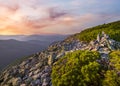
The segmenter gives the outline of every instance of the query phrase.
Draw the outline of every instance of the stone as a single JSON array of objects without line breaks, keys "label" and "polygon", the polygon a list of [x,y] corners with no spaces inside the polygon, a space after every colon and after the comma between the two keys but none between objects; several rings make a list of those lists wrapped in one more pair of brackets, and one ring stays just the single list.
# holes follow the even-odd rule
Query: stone
[{"label": "stone", "polygon": [[49,55],[48,58],[48,64],[51,66],[53,63],[53,59],[52,55]]},{"label": "stone", "polygon": [[43,81],[42,86],[48,86],[49,83],[45,82],[44,83]]},{"label": "stone", "polygon": [[15,86],[18,85],[16,86],[20,85],[21,81],[22,81],[20,77],[16,78],[14,78],[12,82],[13,82],[13,86]]},{"label": "stone", "polygon": [[100,38],[101,40],[100,35],[101,34],[98,34],[97,37],[97,41],[100,42]]},{"label": "stone", "polygon": [[114,45],[115,41],[116,40],[109,39],[111,40],[108,40],[111,45]]},{"label": "stone", "polygon": [[28,77],[29,76],[25,75],[22,80],[26,80]]},{"label": "stone", "polygon": [[91,41],[90,44],[92,46],[94,46],[95,42],[93,41]]},{"label": "stone", "polygon": [[33,71],[29,73],[29,75],[30,77],[34,75]]},{"label": "stone", "polygon": [[40,69],[38,69],[34,71],[34,74],[38,74],[40,71]]},{"label": "stone", "polygon": [[22,84],[19,86],[26,86],[26,84]]},{"label": "stone", "polygon": [[30,84],[30,86],[36,86],[35,82],[33,80]]},{"label": "stone", "polygon": [[20,64],[20,66],[24,66],[28,63],[25,61],[24,61]]},{"label": "stone", "polygon": [[58,59],[65,55],[65,53],[63,52],[61,53],[59,53],[56,57],[56,59]]},{"label": "stone", "polygon": [[40,74],[36,74],[31,77],[35,80],[39,78],[40,78]]},{"label": "stone", "polygon": [[45,66],[44,70],[46,72],[44,73],[51,72],[51,67],[49,66]]},{"label": "stone", "polygon": [[41,79],[37,79],[36,81],[35,79],[35,84],[37,85],[41,85],[42,84],[40,80]]},{"label": "stone", "polygon": [[42,67],[43,64],[40,62],[36,64],[37,69],[38,68]]},{"label": "stone", "polygon": [[41,79],[42,81],[47,77],[49,77],[49,73],[45,73],[41,75]]},{"label": "stone", "polygon": [[28,77],[25,81],[26,84],[30,84],[33,80],[32,77]]},{"label": "stone", "polygon": [[51,79],[49,78],[51,77],[47,77],[42,81],[45,82],[49,83]]}]

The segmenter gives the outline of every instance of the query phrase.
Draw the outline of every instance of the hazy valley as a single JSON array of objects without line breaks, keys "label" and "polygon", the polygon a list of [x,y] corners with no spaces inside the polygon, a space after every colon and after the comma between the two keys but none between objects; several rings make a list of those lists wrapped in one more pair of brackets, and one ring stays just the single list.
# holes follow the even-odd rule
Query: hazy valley
[{"label": "hazy valley", "polygon": [[9,64],[14,61],[18,59],[18,58],[25,57],[29,55],[33,54],[37,52],[41,52],[39,51],[46,49],[49,45],[55,41],[60,41],[64,39],[64,38],[68,36],[58,35],[47,36],[43,35],[32,35],[30,36],[0,36],[0,69],[1,69]]}]

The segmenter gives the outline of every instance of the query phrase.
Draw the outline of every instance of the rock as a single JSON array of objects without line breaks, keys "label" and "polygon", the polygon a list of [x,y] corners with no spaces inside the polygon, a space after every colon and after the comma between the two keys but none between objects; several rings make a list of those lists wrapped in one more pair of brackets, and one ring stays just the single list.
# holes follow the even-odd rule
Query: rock
[{"label": "rock", "polygon": [[34,74],[38,74],[40,71],[40,69],[38,69],[34,71]]},{"label": "rock", "polygon": [[28,77],[29,76],[25,75],[22,80],[26,80]]},{"label": "rock", "polygon": [[16,78],[15,78],[12,80],[13,84],[12,82],[13,86],[17,86],[20,85],[21,81],[22,81],[20,77]]},{"label": "rock", "polygon": [[42,86],[49,86],[49,83],[44,81],[42,84]]},{"label": "rock", "polygon": [[56,55],[55,53],[50,53],[50,55],[48,55],[48,63],[51,67],[55,59]]},{"label": "rock", "polygon": [[25,65],[25,69],[29,69],[31,67],[30,63],[29,63]]},{"label": "rock", "polygon": [[45,70],[44,68],[45,73],[49,73],[48,72],[50,73],[51,71],[51,67],[49,66],[45,66]]},{"label": "rock", "polygon": [[29,77],[25,80],[24,80],[27,85],[28,85],[33,81],[32,77]]},{"label": "rock", "polygon": [[36,74],[31,77],[35,80],[41,77],[40,74]]},{"label": "rock", "polygon": [[110,45],[114,45],[115,41],[116,40],[109,39],[111,40],[108,40],[110,44]]},{"label": "rock", "polygon": [[100,34],[98,34],[97,37],[97,41],[100,42]]},{"label": "rock", "polygon": [[33,71],[29,73],[29,77],[33,76],[34,75]]},{"label": "rock", "polygon": [[40,68],[44,65],[40,62],[36,64],[36,68]]},{"label": "rock", "polygon": [[20,65],[21,67],[24,66],[29,63],[29,60],[25,61],[23,61]]},{"label": "rock", "polygon": [[30,86],[36,86],[35,82],[33,80],[30,84]]},{"label": "rock", "polygon": [[93,41],[91,41],[90,44],[92,46],[94,46],[95,42]]},{"label": "rock", "polygon": [[50,74],[49,73],[45,73],[41,75],[41,80],[43,81],[47,76],[48,78]]},{"label": "rock", "polygon": [[42,85],[41,81],[42,80],[38,79],[36,81],[35,79],[35,84],[38,85]]},{"label": "rock", "polygon": [[65,53],[63,52],[61,53],[59,53],[56,57],[56,59],[60,59],[61,57],[65,55]]},{"label": "rock", "polygon": [[47,77],[42,81],[45,82],[49,83],[51,79],[49,78],[51,77]]},{"label": "rock", "polygon": [[22,84],[19,86],[26,86],[26,84]]}]

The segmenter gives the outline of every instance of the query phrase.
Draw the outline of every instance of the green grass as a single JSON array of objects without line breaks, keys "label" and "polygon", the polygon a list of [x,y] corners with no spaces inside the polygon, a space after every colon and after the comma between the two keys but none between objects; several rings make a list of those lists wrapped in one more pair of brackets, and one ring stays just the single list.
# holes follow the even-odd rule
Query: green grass
[{"label": "green grass", "polygon": [[111,23],[105,24],[90,28],[84,30],[79,33],[78,33],[68,38],[69,39],[72,37],[74,39],[79,39],[81,41],[90,42],[91,40],[95,40],[98,33],[101,33],[103,31],[111,37],[109,38],[111,38],[117,41],[120,41],[120,21],[115,21],[117,22],[113,22]]}]

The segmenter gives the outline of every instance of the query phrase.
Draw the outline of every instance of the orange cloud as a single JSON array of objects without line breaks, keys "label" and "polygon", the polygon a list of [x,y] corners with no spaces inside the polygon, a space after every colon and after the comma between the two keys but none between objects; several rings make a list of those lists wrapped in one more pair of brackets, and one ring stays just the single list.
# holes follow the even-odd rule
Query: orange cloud
[{"label": "orange cloud", "polygon": [[6,30],[5,28],[0,30],[0,34],[3,35],[17,35],[25,32],[21,31],[23,30],[19,30],[15,28],[11,27],[6,27]]},{"label": "orange cloud", "polygon": [[[61,34],[70,34],[75,33],[82,30],[84,28],[98,24],[99,24],[103,23],[104,19],[103,17],[104,15],[98,14],[94,14],[88,13],[81,15],[70,14],[70,13],[63,10],[61,10],[58,8],[53,7],[47,8],[41,7],[40,9],[38,8],[34,9],[33,7],[26,7],[25,5],[24,9],[20,8],[19,9],[19,5],[8,6],[6,5],[0,4],[0,13],[1,11],[0,18],[0,34],[5,35],[13,35],[22,34],[26,35],[37,34],[52,34],[56,32],[56,33]],[[105,14],[105,20],[107,18]]]},{"label": "orange cloud", "polygon": [[15,34],[13,35],[18,34],[25,34],[29,35],[34,34],[39,34],[46,33],[48,34],[56,32],[59,34],[66,34],[76,32],[76,28],[74,27],[79,27],[79,31],[81,27],[82,29],[82,24],[84,25],[90,22],[97,20],[98,16],[90,14],[85,14],[87,15],[76,17],[68,15],[64,16],[63,16],[54,20],[52,20],[48,18],[44,19],[46,18],[42,19],[34,20],[25,19],[25,18],[20,20],[20,21],[16,23],[17,22],[8,22],[11,24],[6,24],[6,27],[2,28],[2,31],[0,33],[3,34]]}]

